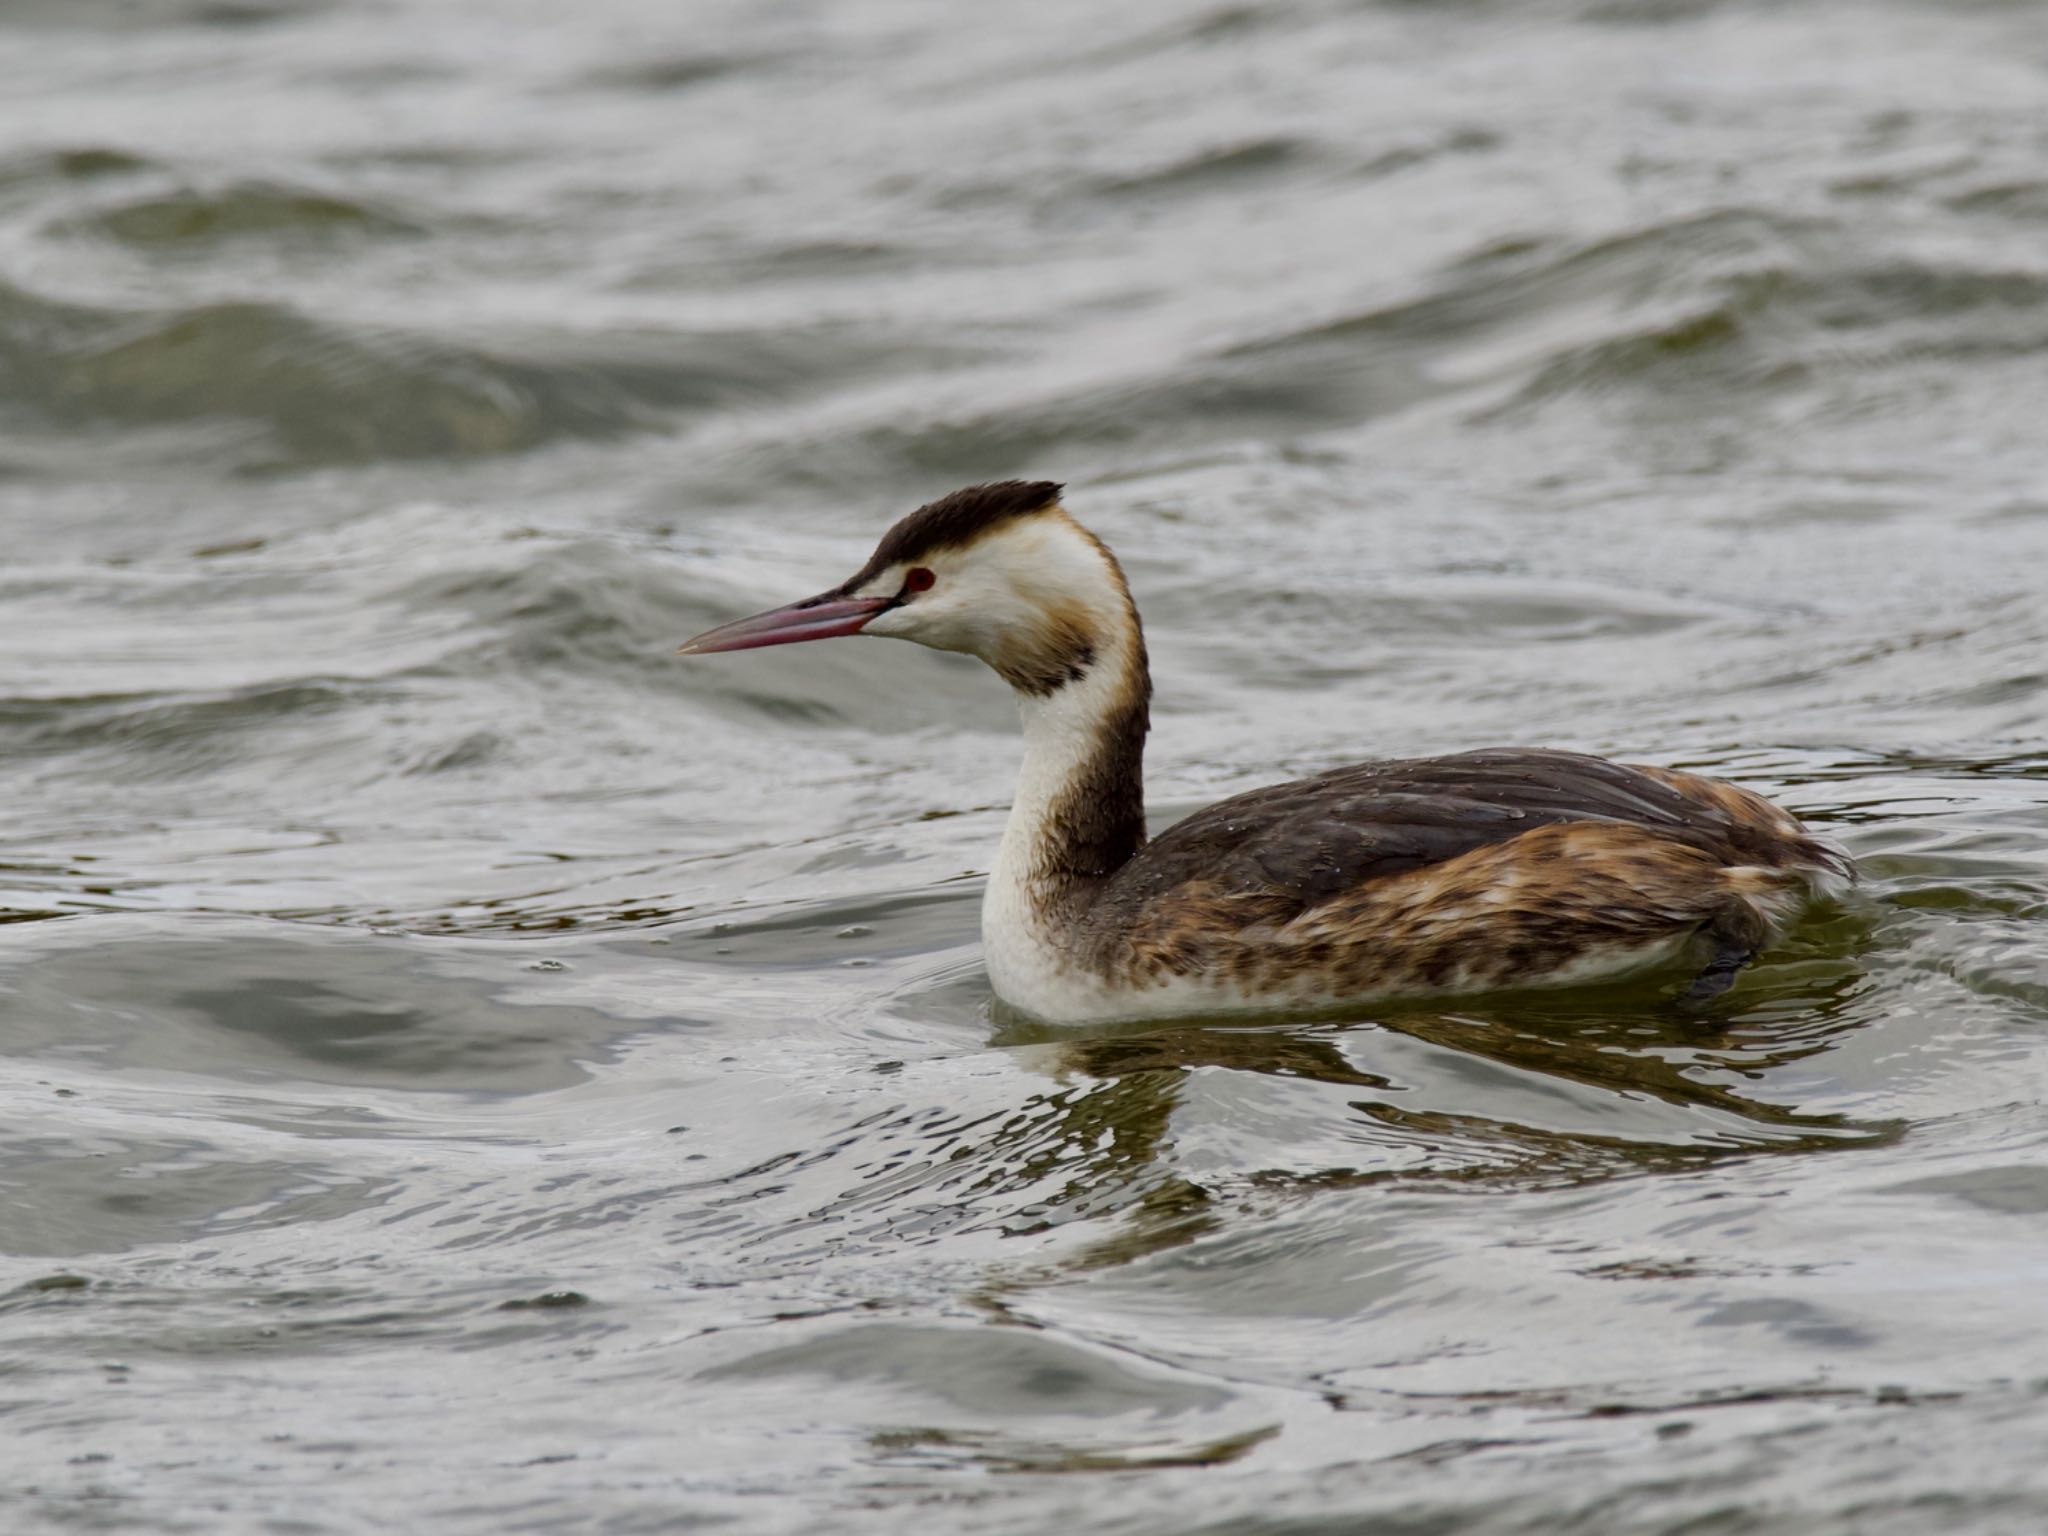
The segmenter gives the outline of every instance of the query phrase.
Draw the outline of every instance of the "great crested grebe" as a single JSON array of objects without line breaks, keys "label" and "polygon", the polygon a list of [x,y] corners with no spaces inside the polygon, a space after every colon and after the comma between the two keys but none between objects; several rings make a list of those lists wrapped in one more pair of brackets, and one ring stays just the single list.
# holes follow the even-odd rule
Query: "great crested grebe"
[{"label": "great crested grebe", "polygon": [[1063,508],[1057,483],[1010,481],[961,489],[910,514],[889,529],[862,570],[831,591],[702,633],[680,649],[696,655],[864,633],[978,656],[1010,684],[1019,700],[1026,745],[1016,793],[983,901],[982,930],[988,972],[998,997],[1031,1016],[1057,1023],[1328,1005],[1363,999],[1575,984],[1695,958],[1690,1000],[1715,997],[1811,897],[1855,878],[1848,858],[1810,837],[1792,815],[1748,790],[1692,774],[1546,749],[1487,750],[1348,766],[1222,800],[1147,841],[1141,772],[1151,687],[1141,622],[1117,559]]}]

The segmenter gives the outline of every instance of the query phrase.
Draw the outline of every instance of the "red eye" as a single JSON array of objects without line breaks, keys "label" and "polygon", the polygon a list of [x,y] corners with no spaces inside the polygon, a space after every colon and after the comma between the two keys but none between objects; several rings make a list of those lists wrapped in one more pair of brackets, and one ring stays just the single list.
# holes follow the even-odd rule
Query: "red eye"
[{"label": "red eye", "polygon": [[931,570],[924,568],[913,568],[907,572],[904,581],[904,590],[911,593],[922,592],[931,588],[935,583],[936,578]]}]

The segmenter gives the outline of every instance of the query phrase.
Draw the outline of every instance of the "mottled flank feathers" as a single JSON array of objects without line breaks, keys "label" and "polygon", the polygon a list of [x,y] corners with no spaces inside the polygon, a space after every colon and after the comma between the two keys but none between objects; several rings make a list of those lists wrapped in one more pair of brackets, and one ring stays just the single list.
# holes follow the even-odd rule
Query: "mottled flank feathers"
[{"label": "mottled flank feathers", "polygon": [[1698,934],[1720,953],[1748,955],[1767,941],[1785,907],[1803,897],[1817,874],[1849,877],[1847,861],[1807,835],[1791,815],[1749,791],[1698,776],[1545,750],[1509,750],[1357,765],[1230,799],[1182,821],[1081,897],[1073,914],[1077,958],[1112,986],[1141,989],[1183,981],[1243,997],[1343,996],[1473,990],[1565,979],[1617,956],[1667,957]]},{"label": "mottled flank feathers", "polygon": [[1183,820],[1146,848],[1141,858],[1122,871],[1111,898],[1138,902],[1191,878],[1223,879],[1234,890],[1259,890],[1290,902],[1297,912],[1365,882],[1444,862],[1482,846],[1512,840],[1543,826],[1583,820],[1631,824],[1696,849],[1724,865],[1830,864],[1840,858],[1804,835],[1796,819],[1760,796],[1726,783],[1664,769],[1634,767],[1576,753],[1539,749],[1491,749],[1445,756],[1358,764],[1234,797]]}]

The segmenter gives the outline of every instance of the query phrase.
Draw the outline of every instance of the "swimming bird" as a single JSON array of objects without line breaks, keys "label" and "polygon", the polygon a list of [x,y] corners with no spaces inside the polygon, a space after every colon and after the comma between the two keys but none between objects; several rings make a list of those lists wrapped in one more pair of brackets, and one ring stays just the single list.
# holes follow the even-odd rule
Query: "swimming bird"
[{"label": "swimming bird", "polygon": [[1848,857],[1811,836],[1791,814],[1749,790],[1694,774],[1547,749],[1499,749],[1357,764],[1237,795],[1147,838],[1142,772],[1152,690],[1143,631],[1124,572],[1109,549],[1065,510],[1059,483],[1008,481],[965,488],[919,508],[889,528],[862,569],[830,591],[704,632],[680,647],[691,655],[855,635],[895,637],[980,658],[1013,688],[1023,717],[1024,753],[1014,798],[985,892],[980,925],[993,990],[1012,1008],[1052,1024],[1325,1006],[1378,998],[1483,992],[1594,981],[1691,960],[1691,1001],[1717,996],[1807,902],[1855,878]]}]

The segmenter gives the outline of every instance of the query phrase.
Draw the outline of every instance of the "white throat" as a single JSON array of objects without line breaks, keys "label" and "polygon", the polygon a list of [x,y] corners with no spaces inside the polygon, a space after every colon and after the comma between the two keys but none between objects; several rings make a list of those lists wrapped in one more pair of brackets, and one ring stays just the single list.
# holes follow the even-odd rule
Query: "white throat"
[{"label": "white throat", "polygon": [[1142,793],[1136,749],[1119,752],[1119,728],[1134,704],[1142,712],[1148,688],[1139,634],[1128,622],[1118,625],[1084,676],[1041,698],[1018,694],[1025,746],[1014,797],[984,896],[981,930],[990,978],[1001,997],[1035,1014],[1059,1016],[1058,996],[1076,988],[1092,992],[1100,983],[1088,976],[1077,948],[1078,925],[1089,899],[1112,870],[1094,868],[1095,849],[1087,843],[1106,801],[1127,796],[1142,839]]},{"label": "white throat", "polygon": [[1110,551],[1052,502],[1002,523],[964,544],[923,547],[865,573],[857,595],[888,598],[910,591],[866,624],[864,632],[975,655],[1008,681],[1019,699],[1025,752],[1010,813],[983,901],[983,938],[991,979],[1005,1000],[1046,1017],[1075,1016],[1059,987],[1086,985],[1090,968],[1083,922],[1093,900],[1143,842],[1142,752],[1150,688],[1141,628],[1121,570]]}]

